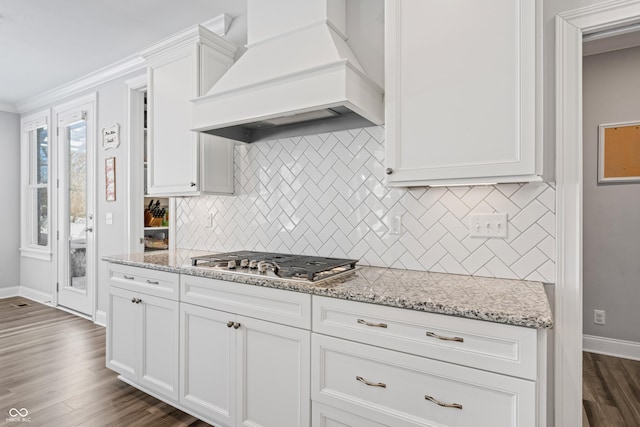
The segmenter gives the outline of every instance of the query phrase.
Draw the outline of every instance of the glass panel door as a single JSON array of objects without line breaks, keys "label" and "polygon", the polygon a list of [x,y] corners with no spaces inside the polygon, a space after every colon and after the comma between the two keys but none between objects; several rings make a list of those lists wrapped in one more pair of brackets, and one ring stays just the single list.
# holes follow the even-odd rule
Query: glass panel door
[{"label": "glass panel door", "polygon": [[57,242],[58,272],[57,276],[58,290],[57,304],[92,317],[95,305],[96,272],[94,224],[93,214],[95,195],[95,148],[96,142],[94,101],[76,105],[56,114],[58,128],[56,133],[58,166],[58,229]]},{"label": "glass panel door", "polygon": [[86,293],[87,285],[86,265],[87,261],[87,235],[89,218],[87,216],[87,125],[85,120],[66,126],[68,146],[67,169],[66,173],[68,181],[67,191],[68,211],[68,228],[69,232],[68,245],[68,281],[65,285]]}]

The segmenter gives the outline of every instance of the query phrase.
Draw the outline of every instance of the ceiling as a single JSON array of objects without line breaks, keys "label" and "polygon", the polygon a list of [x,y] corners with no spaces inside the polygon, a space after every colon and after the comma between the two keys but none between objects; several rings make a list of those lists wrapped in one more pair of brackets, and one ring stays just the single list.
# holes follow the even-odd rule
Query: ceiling
[{"label": "ceiling", "polygon": [[211,19],[223,13],[235,17],[246,13],[246,0],[118,0],[98,1],[76,0],[0,0],[0,56],[2,64],[0,68],[0,109],[9,109],[16,104],[125,58],[158,41],[191,26]]}]

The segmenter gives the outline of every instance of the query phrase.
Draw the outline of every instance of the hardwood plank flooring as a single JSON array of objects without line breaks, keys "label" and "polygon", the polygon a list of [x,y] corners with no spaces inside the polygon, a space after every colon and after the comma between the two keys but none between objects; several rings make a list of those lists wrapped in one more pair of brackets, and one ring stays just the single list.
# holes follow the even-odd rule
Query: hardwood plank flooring
[{"label": "hardwood plank flooring", "polygon": [[636,361],[597,354],[593,353],[583,352],[583,427],[640,427],[640,361]]},{"label": "hardwood plank flooring", "polygon": [[[105,367],[105,329],[77,316],[22,298],[0,299],[0,426],[16,426],[20,425],[39,426],[148,426],[161,427],[184,426],[203,427],[209,425],[118,380],[117,374]],[[11,408],[27,408],[30,423],[11,422],[9,412]]]}]

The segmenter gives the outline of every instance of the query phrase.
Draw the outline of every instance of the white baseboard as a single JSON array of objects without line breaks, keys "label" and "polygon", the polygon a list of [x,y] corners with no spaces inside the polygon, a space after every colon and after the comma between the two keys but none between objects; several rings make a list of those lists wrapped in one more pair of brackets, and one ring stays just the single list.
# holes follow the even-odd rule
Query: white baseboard
[{"label": "white baseboard", "polygon": [[98,310],[97,309],[95,316],[95,318],[94,323],[104,327],[106,327],[106,320],[107,320],[106,316],[106,312]]},{"label": "white baseboard", "polygon": [[13,297],[19,296],[19,288],[18,286],[14,286],[12,287],[0,288],[0,299],[8,298]]},{"label": "white baseboard", "polygon": [[24,286],[20,286],[19,291],[19,296],[41,303],[47,305],[52,306],[53,299],[52,295],[47,293],[29,288]]},{"label": "white baseboard", "polygon": [[628,359],[640,361],[640,343],[636,342],[608,338],[588,335],[583,335],[583,350],[587,352],[602,354]]}]

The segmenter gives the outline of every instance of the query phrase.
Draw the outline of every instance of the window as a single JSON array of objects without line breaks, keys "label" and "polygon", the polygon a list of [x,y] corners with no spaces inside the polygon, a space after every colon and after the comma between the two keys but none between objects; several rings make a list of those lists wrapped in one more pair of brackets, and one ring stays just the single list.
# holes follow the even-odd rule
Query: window
[{"label": "window", "polygon": [[51,149],[48,124],[48,114],[37,117],[30,117],[23,119],[22,128],[23,133],[22,142],[23,185],[22,220],[22,252],[50,252],[50,205]]}]

